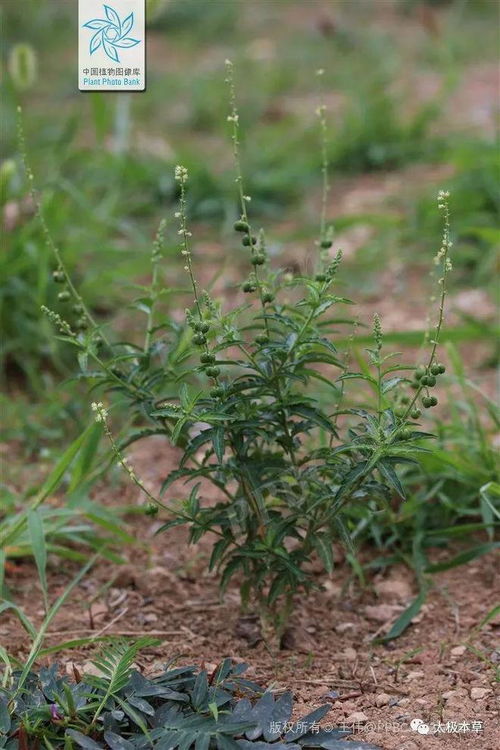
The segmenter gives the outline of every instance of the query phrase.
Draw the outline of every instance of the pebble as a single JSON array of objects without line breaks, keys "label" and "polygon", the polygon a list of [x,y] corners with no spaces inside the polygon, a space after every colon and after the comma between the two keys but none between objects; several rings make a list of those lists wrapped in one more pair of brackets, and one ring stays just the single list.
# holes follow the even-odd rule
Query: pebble
[{"label": "pebble", "polygon": [[474,687],[472,687],[470,692],[470,696],[472,700],[479,700],[485,697],[490,691],[488,688]]},{"label": "pebble", "polygon": [[450,652],[452,656],[462,656],[466,651],[466,647],[462,645],[459,646],[452,648]]},{"label": "pebble", "polygon": [[375,587],[378,595],[399,601],[403,601],[412,595],[411,588],[407,582],[403,580],[390,579],[379,582]]},{"label": "pebble", "polygon": [[347,647],[344,651],[344,655],[347,660],[352,661],[356,660],[357,656],[357,653],[355,649],[351,647]]},{"label": "pebble", "polygon": [[412,671],[407,674],[406,679],[409,680],[419,679],[425,676],[425,673],[422,671]]},{"label": "pebble", "polygon": [[375,705],[379,707],[381,707],[390,703],[391,697],[389,694],[385,693],[381,693],[375,696]]},{"label": "pebble", "polygon": [[402,610],[398,605],[380,604],[382,605],[369,605],[364,608],[365,615],[367,619],[377,622],[384,623],[394,618]]},{"label": "pebble", "polygon": [[352,724],[364,723],[364,722],[368,721],[368,717],[363,712],[354,712],[348,716],[345,720],[345,724],[349,725]]},{"label": "pebble", "polygon": [[355,628],[355,624],[351,622],[344,622],[346,623],[341,623],[335,626],[335,631],[340,634],[342,634],[350,630]]}]

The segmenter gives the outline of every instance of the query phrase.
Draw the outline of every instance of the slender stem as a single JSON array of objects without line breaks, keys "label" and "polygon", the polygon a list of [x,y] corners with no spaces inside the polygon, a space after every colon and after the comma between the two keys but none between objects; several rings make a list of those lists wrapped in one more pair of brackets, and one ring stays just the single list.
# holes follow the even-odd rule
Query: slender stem
[{"label": "slender stem", "polygon": [[18,138],[19,148],[26,175],[29,182],[29,192],[35,206],[37,215],[45,238],[46,244],[52,252],[57,262],[59,269],[63,272],[67,286],[75,300],[82,308],[83,313],[93,328],[99,331],[101,336],[105,343],[109,346],[109,342],[104,332],[100,330],[97,323],[86,305],[84,300],[73,283],[65,265],[59,250],[54,241],[51,234],[46,221],[42,204],[37,191],[34,185],[34,175],[28,162],[24,131],[22,120],[22,110],[18,106]]}]

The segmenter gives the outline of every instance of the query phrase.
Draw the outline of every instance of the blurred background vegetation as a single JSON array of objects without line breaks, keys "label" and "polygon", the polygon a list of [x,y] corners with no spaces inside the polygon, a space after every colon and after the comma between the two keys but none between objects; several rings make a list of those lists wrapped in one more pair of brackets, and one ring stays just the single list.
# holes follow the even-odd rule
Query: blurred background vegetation
[{"label": "blurred background vegetation", "polygon": [[[428,315],[429,273],[441,232],[434,197],[441,186],[452,192],[455,271],[448,318],[449,337],[474,367],[474,378],[492,395],[491,366],[495,360],[494,276],[498,268],[498,212],[500,207],[497,141],[497,3],[489,0],[355,0],[148,0],[148,85],[145,94],[81,93],[77,90],[77,5],[59,0],[7,0],[1,8],[3,110],[0,179],[4,247],[0,263],[1,359],[6,435],[23,455],[42,461],[88,422],[85,387],[74,381],[57,391],[57,386],[74,372],[72,353],[61,344],[40,312],[41,303],[62,312],[51,273],[55,267],[28,195],[16,135],[16,107],[22,105],[27,148],[50,230],[80,288],[98,318],[119,332],[135,325],[127,310],[132,283],[148,280],[151,241],[161,217],[170,217],[177,197],[172,167],[180,162],[190,169],[189,211],[194,222],[199,262],[213,269],[214,262],[227,270],[226,285],[234,284],[234,266],[246,262],[229,229],[236,213],[223,60],[232,58],[237,73],[245,168],[254,217],[268,228],[275,262],[296,268],[308,264],[320,196],[320,150],[316,109],[320,98],[315,70],[324,68],[322,83],[330,125],[328,152],[333,172],[328,214],[335,230],[335,246],[345,249],[345,293],[359,300],[360,319],[378,309],[398,346],[417,346]],[[174,231],[167,233],[166,285],[173,290],[166,303],[175,316],[184,306],[175,289],[183,283]]]}]

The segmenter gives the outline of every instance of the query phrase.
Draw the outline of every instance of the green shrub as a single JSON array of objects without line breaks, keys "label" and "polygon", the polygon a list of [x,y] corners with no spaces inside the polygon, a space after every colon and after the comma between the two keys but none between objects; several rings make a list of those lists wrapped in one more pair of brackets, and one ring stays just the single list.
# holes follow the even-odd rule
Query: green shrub
[{"label": "green shrub", "polygon": [[[78,348],[81,368],[97,385],[126,399],[134,413],[150,423],[146,429],[130,432],[117,444],[107,423],[108,411],[100,401],[93,404],[97,420],[103,423],[118,461],[155,504],[167,509],[174,516],[161,529],[188,523],[193,544],[210,531],[217,535],[208,567],[218,570],[222,589],[234,575],[239,578],[243,607],[256,606],[281,631],[291,610],[293,594],[317,585],[307,563],[316,555],[330,574],[333,569],[332,542],[338,539],[351,546],[344,510],[395,492],[404,499],[405,493],[394,467],[413,462],[428,434],[419,429],[420,407],[431,408],[438,403],[433,389],[445,368],[436,361],[450,261],[449,213],[447,195],[441,191],[437,202],[445,220],[442,245],[435,259],[439,271],[440,303],[428,358],[417,369],[399,363],[393,354],[383,354],[383,336],[379,318],[375,316],[372,346],[359,371],[351,369],[349,346],[339,351],[334,343],[337,327],[354,323],[341,312],[331,312],[352,302],[333,290],[342,254],[328,255],[332,244],[326,218],[327,172],[324,107],[318,110],[323,137],[323,195],[316,267],[311,275],[296,277],[270,268],[264,232],[252,230],[239,159],[239,121],[232,78],[232,66],[228,62],[228,80],[231,92],[231,123],[241,214],[233,229],[248,253],[251,270],[239,287],[248,301],[225,308],[200,288],[196,279],[186,210],[188,170],[178,165],[174,174],[180,190],[180,207],[176,214],[181,253],[194,298],[183,329],[156,319],[156,305],[160,292],[156,271],[161,255],[161,236],[153,253],[153,282],[136,304],[149,314],[144,346],[113,346],[100,339],[100,334],[58,257],[60,272],[69,292],[82,306],[83,334],[51,311],[46,311],[68,341]],[[178,504],[165,505],[146,490],[136,472],[128,465],[121,452],[128,443],[152,433],[162,434],[185,450],[179,467],[164,480],[163,492],[177,479],[192,484],[189,496]],[[203,501],[204,482],[213,483],[222,498],[214,505]],[[312,385],[318,382],[330,390],[329,404],[322,404]],[[357,408],[348,408],[347,391],[354,382]],[[413,381],[404,376],[406,370],[415,371]],[[91,360],[98,368],[86,371]]]}]

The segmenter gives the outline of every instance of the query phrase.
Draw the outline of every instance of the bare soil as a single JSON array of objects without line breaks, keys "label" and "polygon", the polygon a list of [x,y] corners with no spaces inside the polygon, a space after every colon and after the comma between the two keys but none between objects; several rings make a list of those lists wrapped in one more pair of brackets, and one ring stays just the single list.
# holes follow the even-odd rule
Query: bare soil
[{"label": "bare soil", "polygon": [[[214,666],[227,655],[250,664],[249,674],[264,685],[293,690],[301,715],[326,701],[333,705],[324,723],[353,726],[357,739],[373,742],[385,750],[455,750],[472,741],[478,750],[496,750],[500,745],[499,705],[495,696],[495,674],[500,658],[498,647],[499,618],[481,626],[481,621],[500,599],[493,555],[435,576],[433,588],[421,612],[400,639],[377,645],[372,640],[384,634],[416,593],[414,575],[402,565],[372,577],[363,588],[345,562],[340,548],[336,553],[338,567],[331,579],[318,576],[325,589],[306,598],[297,595],[291,630],[284,642],[287,648],[272,652],[262,640],[255,644],[255,627],[239,617],[239,592],[235,584],[221,601],[215,577],[205,571],[211,540],[206,538],[193,547],[186,547],[184,529],[154,535],[164,518],[151,520],[143,515],[129,519],[137,545],[120,551],[127,561],[123,566],[101,560],[76,589],[51,626],[46,645],[53,645],[74,639],[109,635],[137,637],[146,633],[157,635],[162,644],[145,650],[138,662],[145,672],[156,672],[164,661],[176,655],[184,662]],[[138,444],[132,456],[132,462],[154,491],[179,456],[156,437]],[[16,590],[16,601],[36,624],[43,620],[42,598],[34,565],[22,562],[8,565],[7,584]],[[0,627],[0,641],[22,659],[30,647],[15,617],[3,617]],[[82,671],[92,670],[91,658],[97,644],[64,651],[55,657],[71,675],[73,662]],[[49,573],[49,588],[55,598],[67,586],[73,567],[54,560]],[[129,485],[105,493],[101,488],[99,499],[107,504],[144,502]],[[413,719],[442,726],[439,734],[420,734],[409,726]],[[446,722],[469,722],[469,731],[451,731],[455,725]],[[482,731],[472,732],[472,722],[482,722]],[[368,561],[375,553],[361,551],[362,560]],[[453,552],[439,552],[436,559]]]}]

